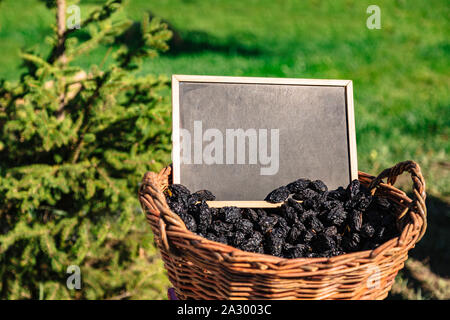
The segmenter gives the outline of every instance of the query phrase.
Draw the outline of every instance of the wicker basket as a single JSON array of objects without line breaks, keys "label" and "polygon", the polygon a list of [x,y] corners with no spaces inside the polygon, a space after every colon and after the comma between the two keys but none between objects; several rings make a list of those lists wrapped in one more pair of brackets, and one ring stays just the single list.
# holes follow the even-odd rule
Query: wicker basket
[{"label": "wicker basket", "polygon": [[[171,282],[175,288],[177,296],[181,299],[382,299],[386,297],[399,270],[403,268],[408,252],[422,237],[426,228],[425,182],[418,164],[412,161],[406,161],[384,171],[377,178],[359,171],[359,181],[374,193],[388,197],[399,206],[397,225],[401,232],[399,237],[391,239],[374,250],[361,251],[328,258],[307,258],[287,259],[269,255],[246,252],[227,245],[205,239],[187,230],[183,222],[167,205],[163,192],[170,182],[171,176],[171,168],[167,167],[158,174],[151,172],[145,174],[139,193],[139,198],[155,237],[155,241],[161,252]],[[413,181],[413,200],[402,191],[394,187],[397,176],[408,170]],[[386,184],[381,180],[387,178]]]}]

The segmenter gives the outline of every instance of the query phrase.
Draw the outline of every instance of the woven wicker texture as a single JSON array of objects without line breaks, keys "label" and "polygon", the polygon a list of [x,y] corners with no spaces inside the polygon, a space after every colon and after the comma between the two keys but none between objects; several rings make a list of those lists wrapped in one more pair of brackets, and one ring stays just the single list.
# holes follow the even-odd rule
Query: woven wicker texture
[{"label": "woven wicker texture", "polygon": [[[373,250],[361,251],[328,258],[307,258],[287,259],[269,255],[246,252],[230,246],[205,239],[189,231],[179,217],[168,208],[163,192],[171,181],[171,167],[164,168],[159,174],[152,172],[146,173],[139,191],[140,202],[150,224],[167,270],[169,278],[175,289],[177,296],[181,299],[385,299],[399,270],[403,268],[408,252],[422,237],[426,228],[425,182],[418,164],[412,161],[405,161],[385,170],[377,178],[359,171],[359,180],[375,194],[387,197],[396,203],[399,209],[397,223],[401,235],[390,240]],[[413,182],[413,199],[409,198],[406,193],[392,186],[402,172],[409,172]]]}]

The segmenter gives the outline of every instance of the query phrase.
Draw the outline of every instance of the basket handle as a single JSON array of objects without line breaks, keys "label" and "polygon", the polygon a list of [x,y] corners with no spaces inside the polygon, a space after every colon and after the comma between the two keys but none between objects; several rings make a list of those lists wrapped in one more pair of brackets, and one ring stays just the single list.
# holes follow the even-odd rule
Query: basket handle
[{"label": "basket handle", "polygon": [[147,215],[149,214],[157,217],[161,243],[166,251],[170,252],[178,257],[177,251],[171,249],[167,235],[167,229],[171,224],[179,228],[186,229],[185,224],[179,216],[172,212],[167,203],[163,191],[167,187],[172,168],[169,166],[161,170],[158,175],[154,172],[147,172],[144,176],[142,183],[139,190],[139,199],[144,212],[148,211]]},{"label": "basket handle", "polygon": [[406,171],[410,173],[413,184],[413,200],[402,214],[402,216],[413,209],[418,213],[423,221],[419,235],[416,241],[417,243],[422,238],[427,227],[427,222],[426,218],[427,214],[425,202],[426,197],[425,188],[425,182],[419,164],[411,160],[401,162],[390,168],[384,170],[370,183],[369,188],[372,195],[375,193],[376,189],[382,181],[382,179],[387,178],[387,184],[393,186],[397,179],[397,177]]}]

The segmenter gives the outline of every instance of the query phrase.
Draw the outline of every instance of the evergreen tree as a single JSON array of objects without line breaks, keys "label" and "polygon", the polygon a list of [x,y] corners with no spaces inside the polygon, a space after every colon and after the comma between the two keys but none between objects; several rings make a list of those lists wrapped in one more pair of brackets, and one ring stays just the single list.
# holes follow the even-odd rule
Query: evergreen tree
[{"label": "evergreen tree", "polygon": [[[163,268],[137,200],[138,183],[147,170],[158,170],[170,161],[170,111],[168,97],[168,78],[151,75],[136,77],[136,70],[143,58],[156,57],[159,51],[167,50],[171,32],[157,19],[144,16],[137,32],[134,24],[118,13],[124,7],[123,0],[110,0],[81,20],[80,29],[67,29],[66,24],[66,0],[45,0],[46,6],[55,12],[56,21],[53,35],[47,39],[50,46],[46,56],[29,50],[22,52],[21,57],[25,71],[18,82],[0,81],[0,298],[9,299],[37,298],[48,299],[160,298],[167,283]],[[105,45],[109,47],[103,60],[85,70],[75,64],[75,59]],[[78,265],[81,271],[81,290],[69,290],[66,285],[69,265]]]}]

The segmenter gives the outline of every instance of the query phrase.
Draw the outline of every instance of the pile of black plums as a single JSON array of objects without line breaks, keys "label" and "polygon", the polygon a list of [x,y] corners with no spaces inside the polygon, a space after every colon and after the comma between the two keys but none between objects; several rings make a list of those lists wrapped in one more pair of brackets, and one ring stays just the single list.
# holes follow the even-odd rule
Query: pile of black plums
[{"label": "pile of black plums", "polygon": [[210,208],[205,201],[215,200],[215,196],[205,189],[191,194],[185,186],[178,184],[171,185],[165,192],[168,204],[172,211],[179,215],[189,230],[208,239],[230,245],[245,251],[270,254],[276,256],[288,258],[311,257],[328,257],[363,250],[373,249],[388,240],[398,235],[393,212],[393,205],[388,199],[371,195],[357,180],[352,181],[345,190],[342,186],[331,192],[321,180],[312,181],[305,179],[300,179],[274,190],[264,199],[272,203],[284,202],[279,208],[257,209],[230,207]]}]

